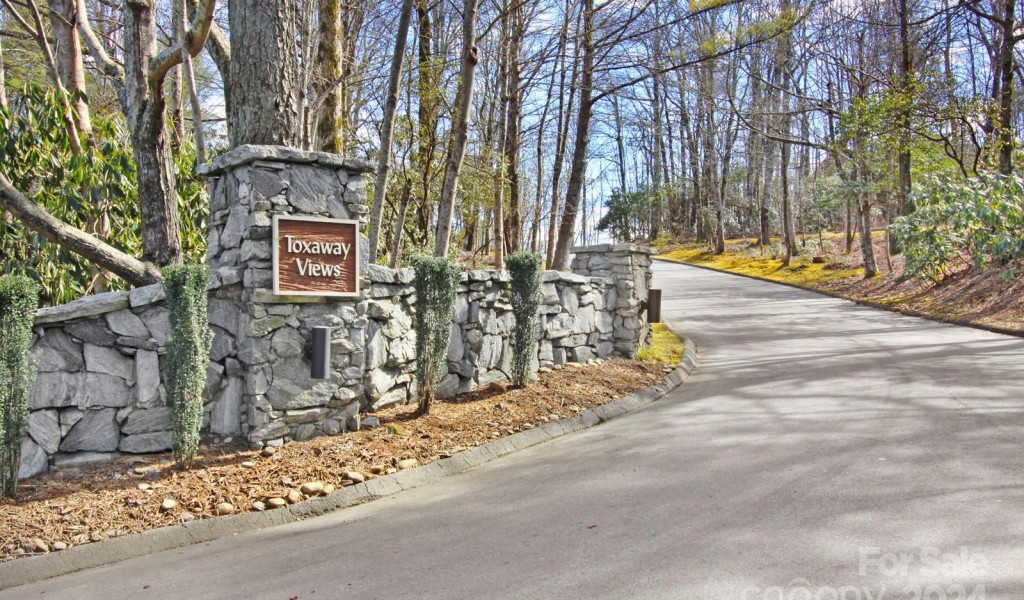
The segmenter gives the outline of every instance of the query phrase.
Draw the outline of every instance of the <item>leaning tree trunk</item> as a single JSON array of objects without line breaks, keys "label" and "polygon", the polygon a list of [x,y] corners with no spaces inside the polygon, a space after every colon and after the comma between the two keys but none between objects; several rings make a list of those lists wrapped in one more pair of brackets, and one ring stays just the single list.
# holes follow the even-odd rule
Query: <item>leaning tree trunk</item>
[{"label": "leaning tree trunk", "polygon": [[370,213],[369,244],[369,261],[374,264],[377,260],[383,208],[391,162],[392,140],[395,117],[398,105],[398,95],[402,69],[405,54],[408,31],[410,25],[413,0],[403,0],[389,76],[388,93],[385,101],[378,163],[373,200]]},{"label": "leaning tree trunk", "polygon": [[476,44],[476,22],[479,0],[465,0],[463,18],[463,38],[462,61],[456,107],[456,114],[453,124],[454,138],[446,167],[439,206],[435,242],[434,255],[440,257],[447,256],[450,242],[455,199],[459,176],[467,147],[469,114],[472,104],[475,70],[479,59]]},{"label": "leaning tree trunk", "polygon": [[132,285],[139,286],[161,281],[161,274],[157,267],[149,263],[145,263],[119,250],[108,245],[95,237],[61,221],[41,208],[12,186],[13,185],[0,173],[0,208],[5,214],[9,213],[18,218],[21,223],[50,241],[121,277]]},{"label": "leaning tree trunk", "polygon": [[298,11],[296,3],[288,0],[228,0],[231,59],[230,63],[231,99],[228,114],[230,129],[230,145],[259,144],[298,146],[301,142],[302,120],[299,98],[300,89],[298,59],[295,44],[298,34]]},{"label": "leaning tree trunk", "polygon": [[569,253],[575,234],[576,219],[585,177],[587,152],[589,148],[589,133],[593,108],[593,87],[595,54],[594,33],[594,0],[585,0],[582,8],[583,12],[583,60],[580,89],[579,110],[577,117],[576,136],[565,201],[551,268],[555,270],[567,270]]}]

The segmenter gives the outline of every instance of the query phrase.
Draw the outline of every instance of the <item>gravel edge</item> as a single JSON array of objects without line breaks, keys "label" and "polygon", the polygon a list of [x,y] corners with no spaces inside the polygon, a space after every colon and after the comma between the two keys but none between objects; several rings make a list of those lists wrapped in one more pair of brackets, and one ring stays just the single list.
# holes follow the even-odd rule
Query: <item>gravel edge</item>
[{"label": "gravel edge", "polygon": [[856,305],[868,307],[943,324],[965,327],[1020,338],[1024,337],[1024,331],[993,325],[988,325],[965,319],[949,317],[916,309],[902,308],[870,300],[853,298],[836,291],[817,289],[812,287],[789,282],[779,281],[751,274],[741,273],[719,268],[672,259],[664,258],[655,255],[650,258],[661,262],[676,264],[780,285],[850,302]]},{"label": "gravel edge", "polygon": [[303,520],[412,489],[470,469],[511,453],[575,432],[584,430],[659,400],[683,384],[697,367],[697,350],[692,340],[686,338],[683,358],[660,385],[650,387],[581,413],[507,436],[418,467],[373,479],[279,509],[206,519],[156,529],[37,556],[0,563],[0,590],[7,589],[71,573],[163,551],[211,541],[220,538]]}]

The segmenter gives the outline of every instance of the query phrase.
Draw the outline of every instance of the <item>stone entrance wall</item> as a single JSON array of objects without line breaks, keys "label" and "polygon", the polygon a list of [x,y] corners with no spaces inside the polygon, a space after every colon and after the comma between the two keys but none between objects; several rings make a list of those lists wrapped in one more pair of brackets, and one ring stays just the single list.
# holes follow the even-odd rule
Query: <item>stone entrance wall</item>
[{"label": "stone entrance wall", "polygon": [[[512,359],[510,342],[514,321],[507,289],[508,276],[505,271],[473,270],[463,273],[463,280],[457,291],[448,354],[448,374],[439,385],[436,395],[445,399],[497,381],[510,380]],[[548,368],[554,365],[607,357],[614,351],[613,318],[605,307],[616,303],[616,288],[609,278],[583,276],[547,270],[543,275],[543,294],[538,350],[533,369]],[[412,271],[371,268],[366,376],[367,404],[374,409],[415,400],[415,337],[412,327],[413,304]]]},{"label": "stone entrance wall", "polygon": [[[274,214],[365,220],[365,173],[371,170],[369,164],[332,155],[268,146],[240,146],[201,169],[209,179],[210,211],[207,261],[211,269],[210,324],[215,335],[207,374],[205,434],[222,438],[240,436],[256,447],[359,429],[360,412],[414,400],[415,339],[412,327],[414,297],[412,269],[393,270],[366,263],[366,239],[361,237],[361,294],[350,298],[276,295],[272,292],[271,223]],[[105,459],[121,453],[156,452],[171,448],[170,422],[160,361],[168,338],[167,311],[161,284],[124,292],[102,294],[37,312],[32,358],[39,366],[39,377],[31,392],[29,434],[23,443],[23,477],[70,463]],[[574,248],[573,273],[545,271],[536,369],[618,354],[632,356],[649,335],[644,308],[650,281],[650,251],[630,244]],[[508,340],[514,324],[504,271],[465,271],[454,309],[447,375],[438,392],[444,398],[509,377],[511,357]],[[331,373],[325,381],[310,379],[311,329],[317,326],[331,327]]]}]

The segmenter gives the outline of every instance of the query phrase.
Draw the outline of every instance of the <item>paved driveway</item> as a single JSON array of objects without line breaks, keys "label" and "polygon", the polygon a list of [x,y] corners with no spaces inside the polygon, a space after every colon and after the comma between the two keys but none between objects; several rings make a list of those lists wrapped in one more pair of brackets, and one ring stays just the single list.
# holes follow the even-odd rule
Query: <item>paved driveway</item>
[{"label": "paved driveway", "polygon": [[784,287],[661,262],[655,266],[655,284],[664,289],[664,317],[701,347],[700,367],[681,390],[660,402],[591,430],[533,448],[441,482],[318,519],[141,558],[0,593],[0,598],[270,598],[279,600],[329,598],[700,598],[751,600],[791,598],[1021,599],[1024,589],[1024,340],[899,316]]}]

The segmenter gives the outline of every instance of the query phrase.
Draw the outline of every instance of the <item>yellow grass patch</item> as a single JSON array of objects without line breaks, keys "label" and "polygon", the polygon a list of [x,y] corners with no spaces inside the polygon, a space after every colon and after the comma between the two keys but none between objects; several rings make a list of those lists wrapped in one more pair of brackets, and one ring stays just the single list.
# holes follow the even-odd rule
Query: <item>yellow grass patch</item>
[{"label": "yellow grass patch", "polygon": [[643,348],[638,351],[637,358],[644,361],[659,362],[675,365],[681,361],[684,350],[684,342],[661,323],[651,324],[653,336],[652,345],[648,348]]},{"label": "yellow grass patch", "polygon": [[863,276],[863,269],[836,269],[825,263],[814,263],[804,258],[794,258],[788,267],[784,266],[781,260],[750,255],[739,252],[729,251],[719,255],[709,253],[703,248],[679,250],[658,256],[660,258],[677,262],[694,264],[731,272],[740,273],[774,281],[807,286],[823,282],[854,277]]}]

